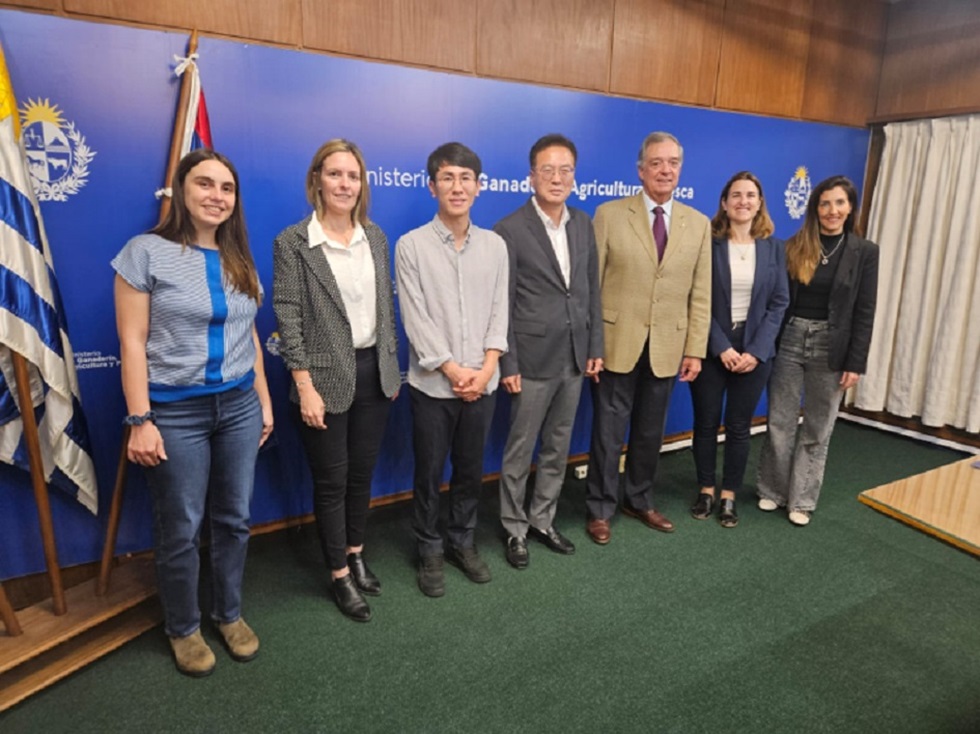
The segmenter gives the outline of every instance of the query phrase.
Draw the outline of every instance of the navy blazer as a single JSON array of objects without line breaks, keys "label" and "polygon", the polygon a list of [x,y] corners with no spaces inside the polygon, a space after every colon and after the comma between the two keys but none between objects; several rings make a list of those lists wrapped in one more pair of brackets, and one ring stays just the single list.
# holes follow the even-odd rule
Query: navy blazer
[{"label": "navy blazer", "polygon": [[568,206],[569,219],[566,228],[570,260],[570,284],[566,286],[549,236],[530,198],[523,206],[497,223],[493,228],[506,241],[510,263],[510,310],[508,350],[500,359],[501,375],[505,377],[519,374],[532,379],[549,379],[558,375],[562,360],[555,360],[555,355],[568,347],[570,336],[574,362],[579,372],[584,371],[588,359],[603,357],[603,334],[598,273],[598,257],[592,222],[583,211]]},{"label": "navy blazer", "polygon": [[[790,299],[784,242],[771,237],[755,240],[755,271],[749,310],[746,318],[743,350],[763,363],[775,356],[776,343]],[[717,357],[732,346],[731,273],[728,239],[712,238],[712,317],[708,347],[708,356]]]}]

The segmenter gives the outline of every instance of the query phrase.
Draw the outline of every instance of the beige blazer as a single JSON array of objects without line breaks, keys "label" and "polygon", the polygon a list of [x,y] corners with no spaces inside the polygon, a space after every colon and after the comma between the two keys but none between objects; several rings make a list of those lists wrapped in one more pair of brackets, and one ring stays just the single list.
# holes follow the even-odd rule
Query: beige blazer
[{"label": "beige blazer", "polygon": [[649,360],[653,374],[661,378],[677,375],[683,356],[705,358],[710,325],[711,269],[711,236],[709,220],[703,214],[677,201],[673,202],[668,241],[663,262],[659,262],[642,194],[605,203],[597,208],[594,219],[597,246],[605,341],[605,369],[620,373],[629,373],[640,359],[644,344],[649,341]]}]

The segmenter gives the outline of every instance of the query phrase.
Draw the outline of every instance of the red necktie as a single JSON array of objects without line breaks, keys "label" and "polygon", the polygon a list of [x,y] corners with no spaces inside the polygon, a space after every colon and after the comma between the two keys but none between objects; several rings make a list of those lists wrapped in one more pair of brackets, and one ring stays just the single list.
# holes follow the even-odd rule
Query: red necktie
[{"label": "red necktie", "polygon": [[660,205],[653,208],[654,216],[653,229],[653,236],[656,244],[658,255],[658,260],[662,262],[667,242],[667,234],[664,216],[664,210]]}]

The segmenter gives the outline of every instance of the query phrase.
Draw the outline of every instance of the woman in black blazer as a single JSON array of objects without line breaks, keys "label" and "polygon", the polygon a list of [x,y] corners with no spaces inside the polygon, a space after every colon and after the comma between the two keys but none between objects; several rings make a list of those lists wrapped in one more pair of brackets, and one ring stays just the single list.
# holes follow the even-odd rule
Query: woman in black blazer
[{"label": "woman in black blazer", "polygon": [[[818,502],[829,444],[843,392],[856,384],[866,368],[876,307],[878,264],[878,246],[854,234],[858,211],[857,191],[850,179],[836,175],[818,184],[810,196],[803,228],[787,242],[787,264],[790,277],[790,305],[780,339],[769,391],[768,433],[761,455],[758,482],[759,508],[768,512],[785,506],[790,521],[799,526],[807,525]],[[803,400],[803,421],[797,431],[801,396]]]},{"label": "woman in black blazer", "polygon": [[306,177],[307,198],[316,210],[311,216],[279,233],[274,244],[274,308],[279,325],[280,352],[293,377],[290,399],[301,422],[300,433],[313,475],[315,514],[321,545],[330,569],[335,600],[342,613],[357,621],[369,621],[372,612],[361,594],[379,595],[382,585],[365,563],[363,549],[372,478],[391,402],[400,386],[388,242],[382,230],[367,218],[369,195],[364,158],[355,144],[337,138],[322,145],[314,156]]},{"label": "woman in black blazer", "polygon": [[712,220],[712,316],[707,355],[698,378],[690,383],[694,410],[693,450],[700,492],[690,512],[697,520],[710,518],[715,502],[717,439],[724,406],[725,446],[718,521],[727,529],[738,525],[735,497],[741,488],[748,458],[751,421],[771,371],[776,339],[789,299],[783,242],[771,237],[773,224],[767,210],[761,182],[748,170],[735,174],[722,189],[718,211]]}]

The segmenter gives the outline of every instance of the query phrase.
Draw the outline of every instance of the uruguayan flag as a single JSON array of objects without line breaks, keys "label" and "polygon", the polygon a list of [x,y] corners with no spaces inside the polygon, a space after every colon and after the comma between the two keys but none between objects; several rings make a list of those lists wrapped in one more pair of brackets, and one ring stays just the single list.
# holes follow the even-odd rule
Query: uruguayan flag
[{"label": "uruguayan flag", "polygon": [[84,418],[80,407],[77,377],[50,254],[36,198],[31,187],[25,155],[21,146],[18,113],[2,47],[0,47],[0,460],[28,469],[28,463],[12,362],[12,350],[23,355],[28,364],[34,413],[38,421],[40,447],[46,480],[69,491],[94,514],[97,508],[97,487]]}]

